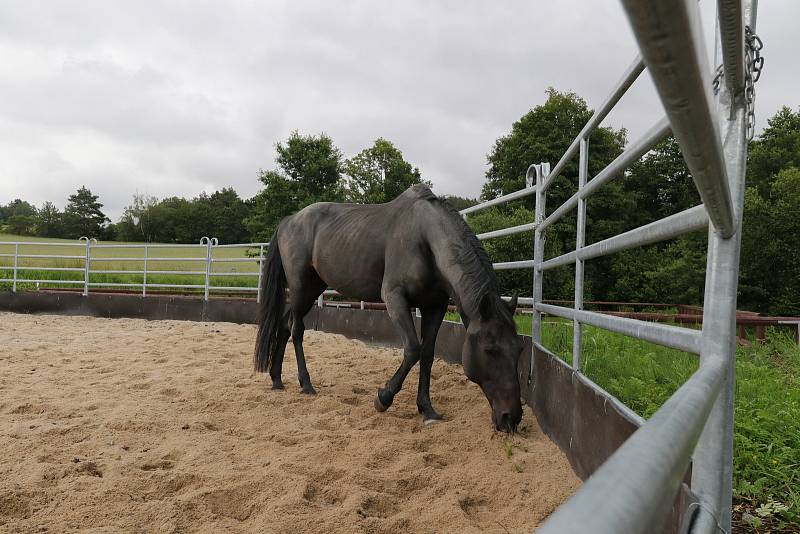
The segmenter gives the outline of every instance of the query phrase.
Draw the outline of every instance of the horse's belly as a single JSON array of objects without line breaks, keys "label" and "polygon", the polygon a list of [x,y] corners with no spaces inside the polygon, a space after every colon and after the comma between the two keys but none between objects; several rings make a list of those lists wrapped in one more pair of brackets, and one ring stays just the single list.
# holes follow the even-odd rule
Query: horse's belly
[{"label": "horse's belly", "polygon": [[356,265],[350,265],[343,268],[338,268],[330,266],[324,262],[314,265],[321,278],[330,288],[334,289],[346,297],[354,299],[374,302],[381,301],[381,290],[383,277],[382,266]]}]

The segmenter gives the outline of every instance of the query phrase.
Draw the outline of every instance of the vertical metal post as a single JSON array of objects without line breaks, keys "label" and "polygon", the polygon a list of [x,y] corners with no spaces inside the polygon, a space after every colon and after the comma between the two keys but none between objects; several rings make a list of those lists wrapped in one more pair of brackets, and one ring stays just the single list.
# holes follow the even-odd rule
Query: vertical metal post
[{"label": "vertical metal post", "polygon": [[143,275],[142,296],[146,298],[147,277],[148,255],[148,247],[146,243],[144,246]]},{"label": "vertical metal post", "polygon": [[[720,529],[730,533],[731,525],[734,387],[735,383],[736,324],[736,306],[741,234],[741,225],[747,150],[747,106],[743,91],[733,95],[726,84],[721,84],[716,102],[724,156],[734,212],[734,235],[727,239],[723,238],[710,227],[707,265],[700,366],[719,359],[724,359],[727,371],[719,393],[694,452],[692,472],[692,489],[698,496],[702,504],[692,528],[693,533],[715,532]],[[745,18],[751,28],[755,28],[756,0],[746,0],[744,4]],[[716,57],[721,57],[721,39],[717,34]]]},{"label": "vertical metal post", "polygon": [[544,237],[538,227],[545,218],[545,207],[546,193],[542,187],[545,180],[550,171],[549,163],[542,163],[537,166],[531,166],[535,169],[536,177],[535,212],[536,229],[534,231],[534,262],[532,295],[533,299],[532,316],[532,344],[528,380],[529,386],[533,380],[535,361],[535,343],[541,343],[541,326],[542,322],[541,313],[536,307],[542,302],[542,285],[543,273],[539,268],[544,256]]},{"label": "vertical metal post", "polygon": [[[583,310],[584,294],[584,261],[576,257],[575,267],[574,310]],[[582,367],[582,326],[576,317],[573,326],[573,367],[576,371],[580,371]],[[588,175],[588,138],[581,138],[580,145],[578,187],[579,192],[585,187]],[[585,246],[585,234],[586,200],[579,197],[577,209],[576,251]]]},{"label": "vertical metal post", "polygon": [[[532,321],[532,339],[534,343],[541,343],[541,312],[536,308],[542,302],[542,287],[543,273],[540,269],[544,254],[544,246],[545,240],[538,226],[545,219],[546,199],[546,193],[543,189],[542,185],[549,173],[549,163],[541,163],[539,167],[536,167],[536,184],[537,188],[535,196],[535,219],[537,226],[534,232],[534,254],[533,285],[533,297],[534,305]],[[530,365],[533,366],[533,358]]]},{"label": "vertical metal post", "polygon": [[[363,300],[361,301],[360,302],[360,309],[363,310],[365,309],[365,304]],[[800,323],[798,323],[798,331],[800,334]]]},{"label": "vertical metal post", "polygon": [[203,236],[200,240],[200,244],[206,246],[206,268],[205,272],[204,295],[204,300],[208,301],[209,293],[210,272],[211,258],[211,240],[207,236]]},{"label": "vertical metal post", "polygon": [[264,253],[264,245],[262,244],[259,248],[258,276],[257,303],[260,303],[262,298],[262,283],[263,275]]},{"label": "vertical metal post", "polygon": [[323,295],[324,294],[320,294],[318,297],[317,302],[317,306],[321,308],[324,306]]},{"label": "vertical metal post", "polygon": [[19,243],[15,243],[15,251],[14,256],[13,273],[12,292],[16,292],[17,288],[17,275],[19,247]]},{"label": "vertical metal post", "polygon": [[84,285],[83,296],[88,296],[89,289],[90,269],[91,240],[87,237],[80,237],[79,241],[85,240],[85,250],[84,273]]}]

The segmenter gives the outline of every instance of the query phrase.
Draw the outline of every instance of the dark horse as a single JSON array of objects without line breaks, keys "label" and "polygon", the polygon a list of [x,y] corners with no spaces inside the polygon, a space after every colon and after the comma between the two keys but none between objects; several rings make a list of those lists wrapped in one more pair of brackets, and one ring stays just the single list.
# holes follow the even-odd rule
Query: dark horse
[{"label": "dark horse", "polygon": [[[374,407],[381,412],[389,408],[412,367],[420,361],[417,407],[426,422],[442,418],[431,405],[429,389],[436,337],[452,296],[461,314],[467,332],[462,351],[462,363],[466,376],[481,387],[491,406],[493,423],[498,430],[513,432],[523,416],[516,364],[522,348],[513,319],[516,297],[509,306],[500,298],[492,265],[481,244],[457,212],[423,185],[415,185],[389,203],[374,205],[319,203],[311,205],[281,221],[271,242],[262,275],[260,316],[255,353],[255,366],[258,371],[270,373],[273,389],[282,389],[281,372],[286,344],[291,336],[295,350],[300,384],[304,393],[315,394],[306,365],[303,349],[304,318],[320,294],[328,287],[356,300],[385,302],[390,317],[398,329],[404,349],[403,363],[376,395]],[[411,313],[413,306],[421,310],[421,343],[418,338]],[[289,309],[285,311],[285,292],[289,287]]]}]

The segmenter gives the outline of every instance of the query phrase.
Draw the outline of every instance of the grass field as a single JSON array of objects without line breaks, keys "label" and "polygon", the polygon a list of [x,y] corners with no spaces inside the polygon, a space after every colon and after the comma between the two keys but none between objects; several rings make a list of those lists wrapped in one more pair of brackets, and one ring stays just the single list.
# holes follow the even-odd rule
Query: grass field
[{"label": "grass field", "polygon": [[[771,331],[766,344],[754,341],[750,347],[739,347],[737,354],[736,413],[734,465],[735,515],[740,532],[800,532],[800,349],[788,335]],[[697,368],[697,356],[586,326],[583,331],[583,373],[645,418],[650,417],[661,405]],[[76,271],[19,270],[18,277],[32,279],[79,280],[82,286],[85,245],[63,240],[48,240],[0,234],[0,254],[13,254],[15,248],[8,241],[57,242],[71,245],[55,247],[36,244],[20,247],[21,254],[58,254],[80,256],[72,259],[22,259],[19,266],[76,268]],[[149,255],[168,258],[164,261],[149,260],[148,270],[177,271],[203,271],[197,275],[149,274],[147,282],[199,285],[204,283],[205,262],[176,260],[171,258],[205,258],[205,248],[152,248]],[[122,270],[142,269],[144,249],[93,249],[92,270]],[[572,342],[572,323],[555,318],[547,318],[543,330],[543,344],[571,364]],[[213,271],[224,275],[211,277],[213,286],[255,287],[257,277],[236,274],[257,271],[256,263],[221,262],[213,264]],[[116,283],[141,283],[142,275],[116,274],[91,274],[91,282]],[[213,255],[214,259],[244,258],[258,253],[258,249],[216,248]],[[0,278],[10,278],[13,258],[0,256]],[[531,316],[517,316],[518,332],[530,334]],[[0,282],[0,290],[10,288],[11,282]],[[18,284],[19,289],[31,288],[34,284]],[[458,320],[457,314],[450,314],[448,320]]]},{"label": "grass field", "polygon": [[[19,255],[52,255],[75,256],[72,258],[19,258],[17,279],[56,281],[39,283],[41,287],[79,287],[83,285],[86,245],[73,240],[47,239],[0,234],[0,279],[11,279],[13,275],[13,258],[2,254],[14,254],[16,246],[11,242],[26,242],[31,244],[19,245]],[[158,247],[148,248],[148,271],[166,271],[147,275],[147,283],[154,284],[204,285],[205,280],[205,268],[206,248],[202,246],[192,247]],[[235,262],[226,260],[247,258],[259,255],[259,248],[214,248],[212,256],[214,260],[212,272],[211,284],[215,286],[240,287],[256,287],[257,276],[242,273],[257,273],[258,268],[256,262]],[[144,243],[99,242],[98,245],[140,245],[136,248],[92,248],[90,271],[129,271],[144,270]],[[113,272],[90,274],[90,283],[121,284],[142,284],[143,275]],[[20,289],[31,289],[36,285],[22,281],[16,286]],[[0,289],[11,288],[12,282],[0,282]],[[169,271],[193,272],[197,274],[173,274]],[[74,280],[72,284],[56,282]],[[55,268],[63,270],[46,270],[41,268]],[[188,259],[196,257],[198,261]]]},{"label": "grass field", "polygon": [[[734,460],[734,515],[738,523],[738,532],[800,532],[800,348],[786,331],[769,332],[768,342],[760,343],[753,339],[750,347],[738,347],[736,366]],[[697,370],[698,358],[693,355],[585,325],[582,334],[584,373],[599,385],[644,417],[648,418]],[[546,318],[542,330],[543,344],[571,365],[572,359],[572,323],[558,318]],[[518,332],[529,334],[531,330],[531,315],[517,315]],[[458,314],[449,314],[448,320],[459,320]]]}]

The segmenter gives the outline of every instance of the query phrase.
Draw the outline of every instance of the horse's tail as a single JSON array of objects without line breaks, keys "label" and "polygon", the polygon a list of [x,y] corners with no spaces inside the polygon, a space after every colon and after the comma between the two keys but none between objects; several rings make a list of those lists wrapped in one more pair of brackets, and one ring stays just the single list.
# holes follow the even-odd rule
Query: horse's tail
[{"label": "horse's tail", "polygon": [[270,243],[266,261],[261,265],[262,273],[259,291],[261,295],[261,301],[259,306],[258,329],[254,358],[255,370],[261,372],[267,372],[277,347],[278,330],[283,317],[286,298],[285,294],[287,283],[279,249],[276,231]]}]

